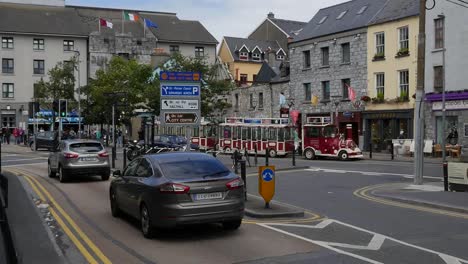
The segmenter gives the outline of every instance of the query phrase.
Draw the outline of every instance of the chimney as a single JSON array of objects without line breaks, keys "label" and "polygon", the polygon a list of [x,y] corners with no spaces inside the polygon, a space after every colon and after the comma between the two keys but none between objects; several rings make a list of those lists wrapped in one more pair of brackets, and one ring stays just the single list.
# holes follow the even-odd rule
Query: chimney
[{"label": "chimney", "polygon": [[275,18],[275,14],[273,12],[269,12],[267,16],[268,19],[274,19]]}]

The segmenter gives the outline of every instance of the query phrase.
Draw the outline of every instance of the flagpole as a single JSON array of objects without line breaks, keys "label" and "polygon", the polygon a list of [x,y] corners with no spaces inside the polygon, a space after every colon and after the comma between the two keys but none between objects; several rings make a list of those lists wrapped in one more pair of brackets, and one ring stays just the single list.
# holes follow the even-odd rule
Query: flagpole
[{"label": "flagpole", "polygon": [[101,18],[98,19],[99,33],[101,33]]},{"label": "flagpole", "polygon": [[144,38],[146,38],[146,19],[143,20],[144,28]]},{"label": "flagpole", "polygon": [[124,10],[122,10],[122,34],[124,34],[124,24],[125,16],[124,18],[125,14],[124,16]]}]

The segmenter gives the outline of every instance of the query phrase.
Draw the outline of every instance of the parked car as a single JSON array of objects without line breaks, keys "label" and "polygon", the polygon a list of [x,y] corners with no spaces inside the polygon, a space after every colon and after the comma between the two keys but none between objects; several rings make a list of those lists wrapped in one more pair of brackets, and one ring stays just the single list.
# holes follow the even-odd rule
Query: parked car
[{"label": "parked car", "polygon": [[57,148],[52,150],[48,159],[48,173],[49,177],[55,177],[58,172],[60,182],[65,182],[74,177],[79,176],[83,176],[100,175],[102,180],[108,180],[110,175],[110,168],[109,155],[103,146],[99,141],[83,140],[65,140],[60,142]]},{"label": "parked car", "polygon": [[156,135],[154,141],[154,146],[158,147],[175,148],[180,148],[180,146],[178,142],[177,136],[173,135]]},{"label": "parked car", "polygon": [[39,132],[32,136],[29,141],[28,145],[30,146],[31,150],[35,151],[41,148],[44,148],[49,150],[50,152],[54,146],[54,140],[57,132],[55,131],[45,131],[43,132]]},{"label": "parked car", "polygon": [[141,156],[131,162],[122,173],[118,170],[114,172],[115,179],[110,184],[110,201],[112,216],[117,217],[123,212],[140,220],[142,233],[145,237],[149,238],[155,235],[157,228],[168,228],[192,224],[221,222],[226,230],[233,230],[240,227],[244,213],[244,184],[241,178],[234,174],[218,160],[206,154],[191,152],[173,152],[160,154]]}]

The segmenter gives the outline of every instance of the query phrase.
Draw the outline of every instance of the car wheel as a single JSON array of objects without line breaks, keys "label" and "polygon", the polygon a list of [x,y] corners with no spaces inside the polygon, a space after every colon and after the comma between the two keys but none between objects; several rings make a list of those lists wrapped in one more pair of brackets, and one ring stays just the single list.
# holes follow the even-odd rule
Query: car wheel
[{"label": "car wheel", "polygon": [[62,166],[59,165],[58,172],[59,170],[59,181],[62,183],[66,182],[68,179],[67,175],[64,172]]},{"label": "car wheel", "polygon": [[110,174],[111,173],[107,172],[101,175],[101,177],[102,181],[106,181],[109,180]]},{"label": "car wheel", "polygon": [[51,167],[50,162],[48,162],[48,175],[50,178],[54,178],[56,176],[56,172],[53,171]]},{"label": "car wheel", "polygon": [[151,215],[146,205],[144,204],[141,205],[140,213],[141,229],[144,237],[147,238],[153,238],[155,234],[155,228],[153,227],[153,223],[151,217]]},{"label": "car wheel", "polygon": [[30,145],[30,148],[33,152],[34,151],[38,150],[36,149],[36,145],[33,141]]},{"label": "car wheel", "polygon": [[112,189],[111,188],[110,195],[110,199],[111,213],[113,217],[119,217],[121,213],[120,209],[118,205],[117,198],[115,191]]},{"label": "car wheel", "polygon": [[227,147],[224,149],[224,153],[228,153],[228,154],[232,152],[231,149],[232,148]]},{"label": "car wheel", "polygon": [[343,161],[348,159],[348,153],[345,151],[343,151],[339,153],[339,156],[340,160],[344,160]]},{"label": "car wheel", "polygon": [[314,160],[315,158],[315,151],[312,149],[308,149],[305,151],[305,155],[306,159],[310,160]]},{"label": "car wheel", "polygon": [[270,150],[269,151],[269,157],[274,158],[275,158],[277,154],[276,151],[277,150],[272,149]]},{"label": "car wheel", "polygon": [[239,220],[227,221],[222,223],[224,229],[227,230],[234,230],[238,229],[241,225],[242,221],[240,218]]}]

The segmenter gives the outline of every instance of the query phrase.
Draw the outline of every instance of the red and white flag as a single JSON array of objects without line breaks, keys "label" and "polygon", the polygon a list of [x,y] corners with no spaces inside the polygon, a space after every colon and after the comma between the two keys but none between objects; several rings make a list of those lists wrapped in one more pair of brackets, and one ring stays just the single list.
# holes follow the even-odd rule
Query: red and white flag
[{"label": "red and white flag", "polygon": [[348,97],[351,101],[355,101],[356,97],[356,94],[353,88],[347,84],[346,85],[348,89]]},{"label": "red and white flag", "polygon": [[100,23],[100,26],[107,27],[112,29],[113,27],[113,23],[111,23],[111,22],[104,19],[99,19]]}]

